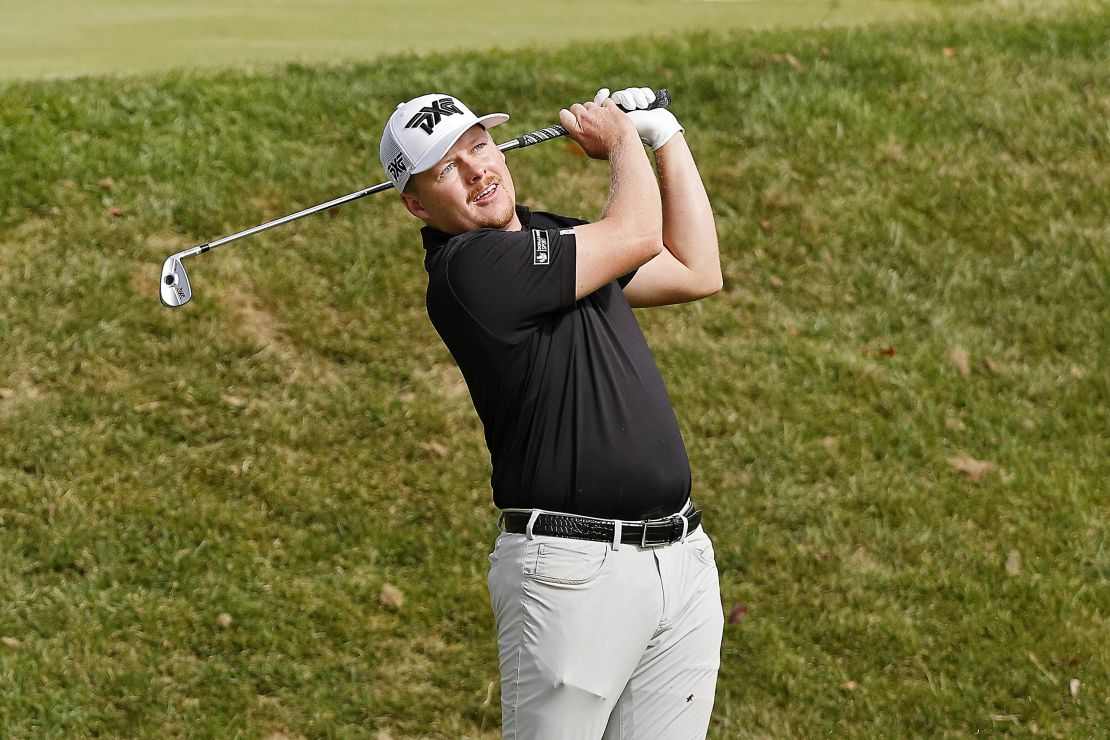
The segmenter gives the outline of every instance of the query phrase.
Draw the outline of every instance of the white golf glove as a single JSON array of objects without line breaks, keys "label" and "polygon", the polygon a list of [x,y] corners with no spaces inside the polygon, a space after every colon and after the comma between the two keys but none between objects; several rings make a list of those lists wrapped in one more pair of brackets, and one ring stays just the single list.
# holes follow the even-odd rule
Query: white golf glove
[{"label": "white golf glove", "polygon": [[627,110],[643,143],[654,151],[666,144],[675,134],[684,130],[672,113],[664,108],[646,110],[656,99],[654,91],[646,87],[632,87],[611,94],[609,88],[601,88],[595,97],[594,102],[599,105],[607,98],[611,97],[623,108]]}]

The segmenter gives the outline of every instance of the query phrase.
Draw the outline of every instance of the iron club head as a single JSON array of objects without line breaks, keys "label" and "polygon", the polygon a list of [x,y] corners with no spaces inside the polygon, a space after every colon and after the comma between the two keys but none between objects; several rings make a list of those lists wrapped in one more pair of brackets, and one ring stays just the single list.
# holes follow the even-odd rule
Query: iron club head
[{"label": "iron club head", "polygon": [[162,266],[160,285],[160,297],[163,304],[168,307],[178,307],[189,301],[193,295],[187,274],[181,262],[181,254],[176,254],[167,258]]}]

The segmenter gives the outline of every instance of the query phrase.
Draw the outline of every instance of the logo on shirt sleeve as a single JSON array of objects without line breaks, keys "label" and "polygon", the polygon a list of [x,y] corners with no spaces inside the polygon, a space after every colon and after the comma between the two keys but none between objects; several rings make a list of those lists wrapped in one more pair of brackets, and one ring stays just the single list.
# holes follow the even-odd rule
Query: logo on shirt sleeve
[{"label": "logo on shirt sleeve", "polygon": [[550,260],[548,234],[546,230],[532,230],[533,243],[534,249],[534,265],[548,265]]}]

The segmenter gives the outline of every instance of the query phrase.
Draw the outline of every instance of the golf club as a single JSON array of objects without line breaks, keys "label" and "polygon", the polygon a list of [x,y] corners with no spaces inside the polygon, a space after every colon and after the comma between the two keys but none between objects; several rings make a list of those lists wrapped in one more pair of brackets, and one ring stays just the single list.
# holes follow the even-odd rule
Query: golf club
[{"label": "golf club", "polygon": [[[190,281],[182,263],[183,259],[207,252],[215,248],[299,219],[394,187],[393,183],[387,181],[253,227],[174,254],[167,258],[163,264],[160,281],[160,297],[163,304],[169,307],[178,307],[188,302],[192,296]],[[498,145],[498,149],[504,152],[529,146],[566,135],[566,131],[561,125],[556,125],[535,131]],[[647,109],[652,109],[670,106],[671,98],[667,89],[661,87],[656,94],[656,99]]]}]

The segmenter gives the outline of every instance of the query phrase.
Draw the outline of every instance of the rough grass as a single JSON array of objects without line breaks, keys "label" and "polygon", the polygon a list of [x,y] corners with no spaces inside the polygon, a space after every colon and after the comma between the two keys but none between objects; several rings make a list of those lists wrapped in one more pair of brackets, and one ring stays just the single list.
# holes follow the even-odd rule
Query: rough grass
[{"label": "rough grass", "polygon": [[[7,84],[0,100],[0,474],[0,736],[478,737],[497,734],[496,652],[484,583],[485,555],[495,534],[481,431],[449,357],[425,318],[417,226],[390,197],[378,196],[190,261],[195,300],[176,312],[159,306],[155,282],[168,253],[382,180],[375,154],[380,125],[398,99],[420,89],[452,89],[478,108],[513,112],[512,133],[547,125],[564,103],[592,94],[594,82],[671,86],[717,212],[727,287],[705,303],[639,313],[671,392],[692,458],[697,496],[717,547],[728,624],[713,736],[947,736],[1000,733],[1096,736],[1108,725],[1107,548],[1110,102],[1106,5],[1074,2],[1045,13],[1010,6],[944,21],[871,29],[692,35],[497,57],[396,59],[349,67],[290,66],[273,75],[181,73],[143,79]],[[519,189],[534,206],[596,216],[606,189],[604,168],[550,144],[511,155]]]}]

